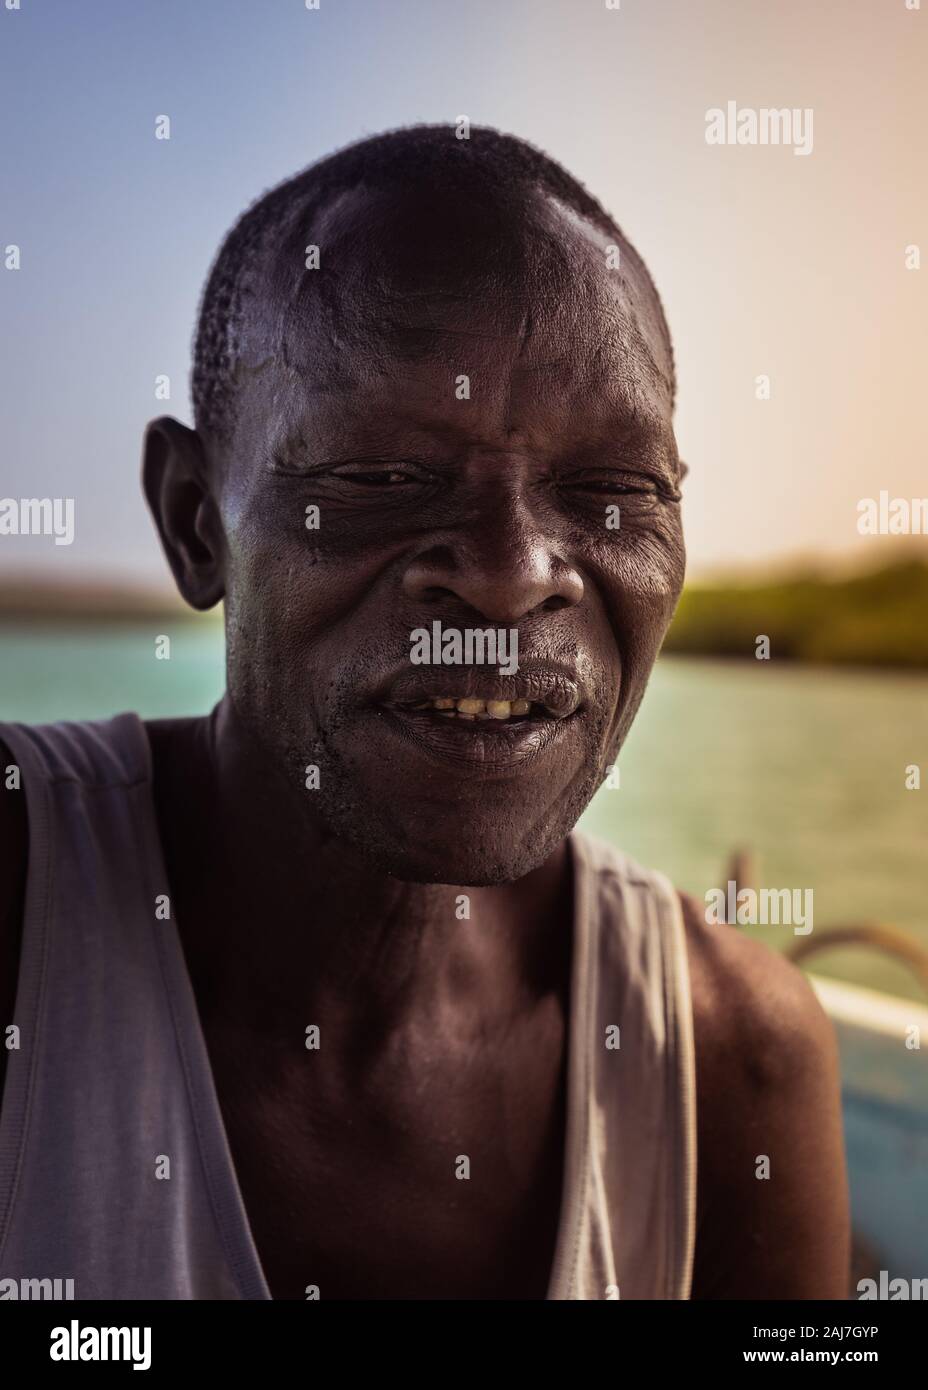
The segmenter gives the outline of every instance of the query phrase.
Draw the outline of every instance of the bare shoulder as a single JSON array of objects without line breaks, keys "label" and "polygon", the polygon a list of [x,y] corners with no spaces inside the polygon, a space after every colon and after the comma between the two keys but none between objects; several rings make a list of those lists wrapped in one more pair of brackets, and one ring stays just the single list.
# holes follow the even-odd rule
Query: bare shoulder
[{"label": "bare shoulder", "polygon": [[743,1064],[749,1079],[757,1086],[781,1083],[805,1067],[818,1068],[836,1047],[833,1028],[806,976],[784,955],[746,936],[739,928],[724,924],[707,924],[703,910],[696,900],[681,892],[693,1002],[694,1026],[697,1042],[706,1057],[720,1052]]},{"label": "bare shoulder", "polygon": [[681,894],[691,979],[697,1078],[698,1180],[697,1239],[694,1298],[845,1298],[848,1272],[848,1210],[840,1099],[840,1072],[835,1032],[805,975],[784,957],[728,925],[709,925],[698,902]]}]

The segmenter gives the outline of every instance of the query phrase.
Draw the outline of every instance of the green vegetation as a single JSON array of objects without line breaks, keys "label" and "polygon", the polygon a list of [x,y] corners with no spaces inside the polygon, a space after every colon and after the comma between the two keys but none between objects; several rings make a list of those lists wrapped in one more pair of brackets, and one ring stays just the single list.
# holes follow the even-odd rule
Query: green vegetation
[{"label": "green vegetation", "polygon": [[[928,669],[928,562],[912,558],[842,579],[803,574],[783,580],[750,583],[741,581],[687,585],[664,647],[667,652],[688,655],[753,658],[758,636],[769,636],[773,660]],[[118,589],[111,585],[8,584],[0,582],[0,623],[32,627],[46,624],[103,625],[151,621],[221,621],[221,605],[206,615],[193,614],[171,590]]]},{"label": "green vegetation", "polygon": [[663,649],[674,654],[754,657],[757,636],[768,635],[773,659],[819,663],[928,668],[928,564],[912,559],[848,578],[799,577],[770,583],[687,586]]}]

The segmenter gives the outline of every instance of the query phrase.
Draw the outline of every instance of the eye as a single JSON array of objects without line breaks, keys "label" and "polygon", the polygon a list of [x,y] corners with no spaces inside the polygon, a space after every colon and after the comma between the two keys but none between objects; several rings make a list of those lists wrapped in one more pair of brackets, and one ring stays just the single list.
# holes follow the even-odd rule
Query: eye
[{"label": "eye", "polygon": [[613,479],[583,479],[569,485],[574,489],[591,492],[626,495],[657,496],[656,490],[652,487],[632,486],[626,483]]},{"label": "eye", "polygon": [[358,485],[359,487],[386,490],[396,490],[425,481],[419,470],[406,466],[385,465],[380,467],[369,467],[341,468],[332,470],[329,476],[340,481]]},{"label": "eye", "polygon": [[567,496],[577,498],[578,504],[585,499],[592,505],[594,498],[599,505],[600,499],[621,499],[621,504],[632,512],[642,513],[663,505],[679,503],[683,496],[664,473],[644,466],[625,467],[586,465],[579,464],[570,469],[566,468],[556,476],[557,485]]},{"label": "eye", "polygon": [[621,496],[646,502],[657,498],[660,494],[658,487],[651,480],[634,475],[607,471],[576,474],[561,480],[560,486],[572,492],[605,496]]},{"label": "eye", "polygon": [[410,476],[398,470],[382,471],[367,473],[338,473],[334,476],[348,479],[353,482],[367,486],[384,487],[413,481]]}]

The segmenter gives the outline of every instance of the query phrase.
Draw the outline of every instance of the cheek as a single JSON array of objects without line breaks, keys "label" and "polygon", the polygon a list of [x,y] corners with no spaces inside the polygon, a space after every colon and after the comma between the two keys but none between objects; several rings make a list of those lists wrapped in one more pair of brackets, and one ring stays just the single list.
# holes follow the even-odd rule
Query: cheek
[{"label": "cheek", "polygon": [[224,518],[227,541],[227,563],[225,611],[228,685],[238,709],[259,712],[263,722],[277,725],[291,721],[291,711],[306,705],[307,672],[311,667],[313,628],[324,617],[325,605],[311,577],[316,567],[294,510],[252,505]]},{"label": "cheek", "polygon": [[618,699],[602,738],[608,751],[606,762],[613,761],[635,717],[681,591],[685,567],[685,554],[680,529],[673,516],[668,523],[632,528],[595,546],[595,551],[587,553],[587,571],[602,600],[605,621],[610,628],[610,640],[622,661]]},{"label": "cheek", "polygon": [[338,625],[345,614],[357,606],[370,584],[368,569],[355,554],[348,555],[316,513],[306,510],[314,505],[301,497],[256,499],[226,520],[227,549],[226,606],[229,620],[240,630],[246,625],[256,641],[256,652],[270,647],[280,655],[290,645],[304,646]]},{"label": "cheek", "polygon": [[656,656],[679,599],[685,571],[685,550],[678,518],[671,518],[661,524],[630,528],[614,538],[598,544],[590,558],[591,567],[606,599],[610,620],[626,665],[636,664],[643,658],[649,667]]},{"label": "cheek", "polygon": [[262,723],[276,727],[289,744],[302,746],[323,729],[336,733],[351,718],[358,691],[372,683],[371,673],[394,663],[404,637],[392,631],[392,609],[384,604],[379,578],[393,556],[382,544],[361,546],[349,527],[330,527],[325,516],[318,530],[305,527],[305,503],[255,506],[231,519],[227,532],[226,632],[228,684],[237,708],[251,711]]}]

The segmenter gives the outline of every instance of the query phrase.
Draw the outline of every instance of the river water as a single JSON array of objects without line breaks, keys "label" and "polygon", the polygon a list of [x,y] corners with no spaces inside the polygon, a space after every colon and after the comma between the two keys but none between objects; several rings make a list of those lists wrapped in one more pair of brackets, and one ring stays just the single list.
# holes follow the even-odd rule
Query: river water
[{"label": "river water", "polygon": [[[928,676],[667,657],[660,661],[619,764],[619,788],[601,790],[580,824],[617,844],[643,863],[661,869],[702,902],[708,889],[725,884],[730,853],[736,848],[751,849],[757,887],[813,890],[815,940],[831,926],[869,922],[892,922],[928,944]],[[130,708],[149,718],[206,712],[223,690],[221,625],[206,620],[175,625],[170,660],[156,660],[153,625],[0,631],[0,718],[27,721],[104,717]],[[924,997],[905,968],[869,948],[841,948],[816,956],[813,970],[913,998]],[[801,939],[786,925],[744,929],[782,949]],[[906,790],[906,767],[919,766],[923,788]]]}]

